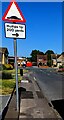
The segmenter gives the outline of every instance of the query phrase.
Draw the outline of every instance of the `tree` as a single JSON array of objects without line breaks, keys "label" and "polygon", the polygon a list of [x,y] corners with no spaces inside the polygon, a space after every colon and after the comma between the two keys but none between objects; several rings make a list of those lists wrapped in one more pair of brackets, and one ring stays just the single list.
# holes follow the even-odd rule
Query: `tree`
[{"label": "tree", "polygon": [[49,54],[53,54],[55,53],[51,50],[47,50],[45,53],[46,55]]},{"label": "tree", "polygon": [[38,50],[32,50],[31,55],[30,53],[31,57],[31,61],[33,62],[37,62],[37,55],[44,55],[44,53]]},{"label": "tree", "polygon": [[45,54],[47,55],[47,64],[50,68],[51,67],[53,63],[51,58],[51,54],[53,54],[55,53],[51,50],[47,50]]},{"label": "tree", "polygon": [[30,61],[31,63],[31,60],[32,62],[31,57],[27,57],[27,61]]},{"label": "tree", "polygon": [[64,52],[62,52],[61,55],[64,55]]}]

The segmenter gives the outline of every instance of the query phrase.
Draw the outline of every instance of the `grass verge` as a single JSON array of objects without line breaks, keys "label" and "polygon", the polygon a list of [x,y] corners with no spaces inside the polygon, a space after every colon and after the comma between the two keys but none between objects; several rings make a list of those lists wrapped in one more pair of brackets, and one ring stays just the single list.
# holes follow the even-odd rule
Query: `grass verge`
[{"label": "grass verge", "polygon": [[[4,70],[4,72],[11,73],[13,77],[12,79],[0,79],[0,95],[4,95],[11,94],[16,84],[15,75],[15,70]],[[19,73],[19,69],[18,72],[18,82],[19,84],[22,78]]]}]

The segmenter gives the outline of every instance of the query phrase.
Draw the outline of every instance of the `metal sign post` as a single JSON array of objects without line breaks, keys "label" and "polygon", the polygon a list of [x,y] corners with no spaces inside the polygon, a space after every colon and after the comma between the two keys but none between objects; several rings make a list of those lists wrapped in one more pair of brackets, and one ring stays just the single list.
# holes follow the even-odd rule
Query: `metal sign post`
[{"label": "metal sign post", "polygon": [[14,40],[14,50],[15,62],[15,67],[16,79],[16,94],[17,106],[17,111],[19,111],[19,100],[18,87],[18,73],[17,60],[17,41],[15,37]]},{"label": "metal sign post", "polygon": [[16,92],[17,106],[17,111],[19,111],[19,101],[18,86],[18,74],[17,59],[17,42],[16,38],[21,39],[19,38],[25,39],[26,35],[25,32],[26,34],[25,29],[26,29],[25,25],[21,24],[23,25],[15,23],[18,22],[22,22],[20,23],[24,22],[22,23],[26,22],[26,21],[17,3],[15,0],[11,1],[5,13],[4,12],[4,16],[2,18],[3,21],[7,21],[12,23],[5,23],[5,27],[6,37],[9,38],[14,38],[14,49],[15,63],[15,67],[16,81]]},{"label": "metal sign post", "polygon": [[16,81],[16,95],[17,107],[17,111],[19,111],[19,100],[18,87],[18,73],[17,60],[17,38],[20,39],[20,38],[25,39],[26,37],[26,26],[22,24],[10,23],[5,23],[5,33],[7,34],[5,34],[7,38],[14,38],[14,49],[15,63],[15,67]]}]

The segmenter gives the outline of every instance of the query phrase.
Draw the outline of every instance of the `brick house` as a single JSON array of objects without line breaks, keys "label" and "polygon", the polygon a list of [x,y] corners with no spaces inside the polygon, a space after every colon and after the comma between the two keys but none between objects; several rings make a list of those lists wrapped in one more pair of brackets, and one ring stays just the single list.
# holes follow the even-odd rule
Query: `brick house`
[{"label": "brick house", "polygon": [[38,67],[39,63],[42,63],[42,65],[47,65],[47,55],[37,55],[37,65]]}]

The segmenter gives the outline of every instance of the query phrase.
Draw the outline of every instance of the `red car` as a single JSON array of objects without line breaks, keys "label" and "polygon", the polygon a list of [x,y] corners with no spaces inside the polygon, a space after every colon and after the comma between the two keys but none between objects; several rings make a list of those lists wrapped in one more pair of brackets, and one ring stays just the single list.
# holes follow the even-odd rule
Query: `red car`
[{"label": "red car", "polygon": [[26,67],[31,67],[32,66],[32,62],[27,62],[26,65]]}]

